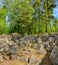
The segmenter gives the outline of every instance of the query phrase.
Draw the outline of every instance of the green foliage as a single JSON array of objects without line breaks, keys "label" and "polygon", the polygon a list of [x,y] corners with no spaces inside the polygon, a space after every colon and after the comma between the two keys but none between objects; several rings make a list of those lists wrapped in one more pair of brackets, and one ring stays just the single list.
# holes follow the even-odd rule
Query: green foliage
[{"label": "green foliage", "polygon": [[[1,7],[0,10],[0,34],[5,33],[12,33],[16,32],[21,34],[25,34],[25,33],[29,34],[33,34],[46,33],[44,32],[48,33],[53,32],[58,32],[58,27],[57,23],[58,25],[58,20],[55,19],[53,15],[53,9],[56,5],[55,4],[55,0],[51,1],[53,0],[4,0],[3,3],[2,9]],[[7,22],[9,22],[9,24],[7,24],[5,19],[7,15],[7,18],[8,16]]]},{"label": "green foliage", "polygon": [[28,31],[27,29],[28,25],[30,25],[32,22],[33,14],[35,10],[34,9],[30,4],[31,3],[27,0],[28,1],[24,0],[26,1],[19,0],[16,0],[13,4],[13,6],[12,4],[9,12],[10,12],[9,18],[11,18],[11,28],[12,26],[11,31],[12,32],[25,33],[29,32]]},{"label": "green foliage", "polygon": [[0,20],[0,34],[7,33],[7,26],[5,22]]},{"label": "green foliage", "polygon": [[4,7],[0,9],[0,34],[7,33],[8,33],[7,30],[7,25],[5,20],[7,9],[5,9]]}]

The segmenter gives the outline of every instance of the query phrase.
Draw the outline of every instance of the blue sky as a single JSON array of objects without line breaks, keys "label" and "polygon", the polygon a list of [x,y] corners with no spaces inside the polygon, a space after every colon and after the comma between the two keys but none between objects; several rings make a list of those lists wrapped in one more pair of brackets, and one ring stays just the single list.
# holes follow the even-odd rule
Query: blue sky
[{"label": "blue sky", "polygon": [[54,17],[58,19],[58,0],[56,0],[56,5],[57,5],[53,10],[53,16],[56,16]]},{"label": "blue sky", "polygon": [[3,0],[0,0],[0,8],[1,8],[3,4]]}]

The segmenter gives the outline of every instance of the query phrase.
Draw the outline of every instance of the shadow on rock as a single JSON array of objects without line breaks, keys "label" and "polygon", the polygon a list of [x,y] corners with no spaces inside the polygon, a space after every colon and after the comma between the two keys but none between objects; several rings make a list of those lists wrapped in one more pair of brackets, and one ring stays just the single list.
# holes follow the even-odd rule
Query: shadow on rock
[{"label": "shadow on rock", "polygon": [[48,51],[46,54],[39,65],[52,65],[50,58],[50,53]]}]

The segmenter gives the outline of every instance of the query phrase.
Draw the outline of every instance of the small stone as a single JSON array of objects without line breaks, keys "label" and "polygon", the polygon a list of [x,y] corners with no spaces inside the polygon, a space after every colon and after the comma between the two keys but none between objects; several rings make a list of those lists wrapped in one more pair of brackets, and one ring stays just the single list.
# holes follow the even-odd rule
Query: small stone
[{"label": "small stone", "polygon": [[38,53],[41,54],[45,54],[46,52],[45,48],[44,50],[44,45],[42,44],[40,44],[38,48]]},{"label": "small stone", "polygon": [[55,37],[49,37],[49,40],[48,38],[49,43],[53,43],[55,41],[54,38]]},{"label": "small stone", "polygon": [[29,56],[25,55],[25,56],[20,57],[20,61],[27,62],[28,62],[28,60]]},{"label": "small stone", "polygon": [[34,43],[33,46],[34,49],[38,49],[38,44]]},{"label": "small stone", "polygon": [[16,59],[17,59],[17,55],[11,55],[10,54],[9,59],[13,59],[11,60]]},{"label": "small stone", "polygon": [[3,62],[3,57],[1,53],[0,56],[0,62]]},{"label": "small stone", "polygon": [[40,44],[42,43],[42,39],[40,38],[41,37],[37,38],[37,43]]}]

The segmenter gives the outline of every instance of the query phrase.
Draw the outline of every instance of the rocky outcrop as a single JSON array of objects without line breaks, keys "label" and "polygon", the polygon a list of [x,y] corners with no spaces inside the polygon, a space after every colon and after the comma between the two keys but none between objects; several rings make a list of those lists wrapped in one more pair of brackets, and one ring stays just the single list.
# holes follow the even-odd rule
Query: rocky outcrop
[{"label": "rocky outcrop", "polygon": [[53,65],[58,65],[58,46],[55,46],[52,51],[50,57]]},{"label": "rocky outcrop", "polygon": [[[58,48],[58,34],[54,34],[46,35],[39,36],[25,35],[21,35],[17,33],[12,33],[14,34],[6,35],[7,34],[0,35],[0,60],[1,62],[6,59],[6,55],[7,57],[8,55],[9,59],[18,59],[18,60],[27,62],[28,65],[40,65],[42,60],[47,52],[51,55],[49,56],[52,64],[54,65],[58,65],[58,61],[57,63],[58,59],[58,50],[57,52]],[[40,55],[44,56],[40,58],[37,58],[37,54]]]}]

